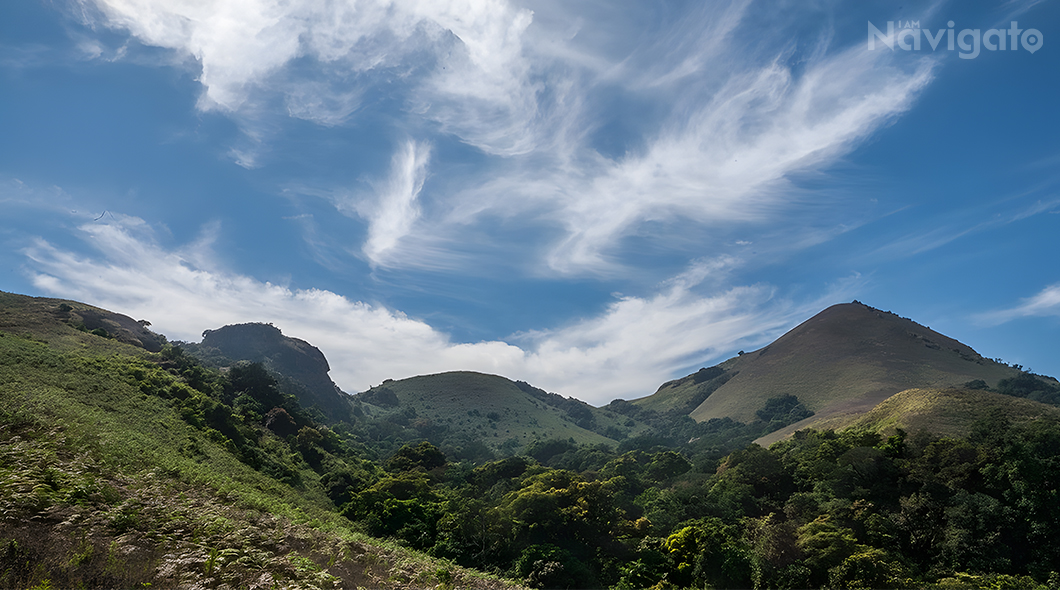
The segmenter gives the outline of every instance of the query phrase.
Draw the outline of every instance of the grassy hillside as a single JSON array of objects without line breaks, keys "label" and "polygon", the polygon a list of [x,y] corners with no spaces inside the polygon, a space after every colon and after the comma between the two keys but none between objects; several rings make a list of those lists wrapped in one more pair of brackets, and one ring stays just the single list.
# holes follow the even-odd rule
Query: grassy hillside
[{"label": "grassy hillside", "polygon": [[963,438],[970,434],[975,424],[985,418],[1002,419],[1016,425],[1036,420],[1043,420],[1056,424],[1060,423],[1060,408],[1033,401],[986,391],[959,389],[913,389],[896,394],[850,423],[850,427],[866,429],[888,434],[899,428],[909,431],[924,430],[940,436]]},{"label": "grassy hillside", "polygon": [[0,331],[47,341],[55,349],[68,352],[89,350],[100,353],[117,353],[135,355],[144,355],[150,350],[158,351],[165,338],[146,329],[150,322],[134,320],[126,316],[74,301],[48,298],[37,298],[0,291]]},{"label": "grassy hillside", "polygon": [[[820,418],[835,414],[866,411],[899,391],[917,387],[935,388],[957,386],[973,380],[982,380],[993,387],[1002,379],[1015,376],[1018,370],[982,357],[969,347],[907,319],[857,303],[831,306],[764,348],[731,359],[718,366],[731,376],[691,411],[691,416],[698,421],[726,417],[743,422],[751,421],[767,399],[783,395],[794,395]],[[643,404],[655,403],[649,399],[637,401]]]},{"label": "grassy hillside", "polygon": [[661,413],[672,413],[689,414],[697,408],[712,394],[736,374],[734,371],[728,370],[720,366],[701,369],[697,372],[680,379],[667,382],[660,386],[653,395],[635,400],[632,403],[643,409],[651,410]]},{"label": "grassy hillside", "polygon": [[1038,420],[1060,425],[1060,407],[988,391],[957,388],[914,388],[893,395],[867,412],[832,415],[822,418],[815,416],[762,437],[754,442],[764,446],[785,438],[795,431],[806,428],[839,430],[845,428],[853,428],[891,435],[898,427],[910,433],[922,430],[937,436],[964,438],[970,434],[977,423],[985,418],[1002,419],[1017,425]]},{"label": "grassy hillside", "polygon": [[[194,382],[205,374],[178,370],[172,357],[81,330],[70,319],[90,306],[0,294],[0,552],[0,587],[270,587],[506,587],[505,583],[364,536],[347,520],[338,515],[322,473],[373,469],[337,447],[332,455],[319,445],[342,444],[324,428],[314,424],[285,439],[254,421],[253,411],[239,413],[199,391],[210,385]],[[313,468],[313,456],[328,468]]]},{"label": "grassy hillside", "polygon": [[481,444],[493,450],[514,452],[537,440],[554,439],[572,439],[578,444],[616,444],[616,440],[643,432],[646,427],[625,416],[607,410],[595,408],[576,400],[561,397],[503,377],[472,372],[450,372],[388,381],[355,396],[354,400],[367,416],[388,420],[395,424],[415,429],[426,438],[448,446]]}]

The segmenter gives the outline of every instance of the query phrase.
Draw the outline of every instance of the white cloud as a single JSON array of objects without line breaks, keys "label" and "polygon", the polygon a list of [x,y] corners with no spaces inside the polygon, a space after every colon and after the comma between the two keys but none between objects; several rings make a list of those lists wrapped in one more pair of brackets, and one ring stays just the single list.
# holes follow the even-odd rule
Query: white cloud
[{"label": "white cloud", "polygon": [[385,379],[452,370],[473,370],[501,374],[597,404],[647,395],[678,372],[742,345],[760,344],[816,309],[817,302],[800,306],[776,298],[770,286],[724,287],[725,273],[736,261],[729,259],[696,262],[688,271],[661,285],[653,296],[619,298],[600,315],[557,328],[516,335],[510,340],[458,344],[426,323],[384,306],[358,301],[321,289],[292,289],[217,269],[208,247],[217,227],[209,228],[197,243],[170,252],[155,242],[151,228],[141,220],[118,215],[112,223],[85,224],[80,229],[83,238],[99,252],[96,257],[76,255],[40,239],[25,251],[34,268],[33,285],[47,292],[152,321],[153,327],[173,339],[198,340],[202,331],[241,322],[271,322],[292,336],[304,339],[321,348],[331,363],[333,379],[347,391],[360,391]]},{"label": "white cloud", "polygon": [[340,210],[354,212],[369,221],[367,238],[362,248],[364,254],[373,266],[385,265],[391,252],[402,238],[408,234],[422,212],[417,201],[426,178],[430,152],[429,145],[408,140],[392,158],[390,174],[384,184],[378,188],[375,200],[352,200],[348,198],[336,203]]},{"label": "white cloud", "polygon": [[104,25],[127,31],[145,45],[167,48],[202,65],[199,81],[205,89],[198,107],[255,119],[256,111],[267,108],[269,94],[282,95],[288,115],[331,126],[343,123],[359,107],[364,88],[377,84],[410,83],[409,107],[486,152],[508,154],[525,152],[534,145],[528,128],[536,115],[535,85],[528,80],[530,64],[523,58],[522,35],[532,21],[532,12],[514,7],[504,0],[431,0],[351,0],[327,2],[312,0],[85,0],[98,8]]},{"label": "white cloud", "polygon": [[682,219],[717,227],[739,223],[757,225],[781,220],[798,202],[788,180],[792,174],[824,169],[910,106],[915,96],[932,78],[933,62],[923,61],[910,73],[888,65],[880,53],[868,53],[857,47],[811,65],[799,75],[777,62],[730,79],[710,100],[682,116],[674,116],[642,150],[612,161],[596,154],[574,166],[511,165],[508,172],[458,196],[448,222],[432,225],[437,232],[457,231],[484,215],[514,216],[530,210],[564,228],[565,236],[551,246],[547,262],[554,271],[571,274],[606,270],[614,264],[608,254],[623,238],[637,234],[646,223],[669,223]]},{"label": "white cloud", "polygon": [[[383,89],[397,100],[403,113],[386,112],[398,128],[450,134],[490,155],[477,173],[491,180],[448,179],[413,239],[397,241],[388,238],[422,213],[413,206],[418,197],[384,200],[397,208],[368,216],[377,231],[362,251],[373,262],[417,266],[430,259],[443,268],[459,268],[508,251],[491,238],[469,245],[465,237],[495,218],[527,217],[544,228],[523,251],[539,257],[552,274],[613,273],[621,264],[612,253],[627,236],[642,235],[644,225],[690,221],[705,226],[775,223],[795,205],[788,179],[794,174],[825,169],[905,109],[932,78],[934,60],[899,66],[894,53],[866,51],[861,41],[844,50],[828,47],[828,33],[796,61],[783,30],[766,39],[746,21],[751,11],[746,0],[699,5],[649,23],[635,5],[601,7],[542,1],[532,11],[505,0],[348,0],[322,3],[311,0],[94,0],[109,26],[126,30],[145,44],[168,48],[201,62],[202,108],[222,110],[253,128],[271,112],[335,127],[361,111],[367,89]],[[595,131],[613,115],[612,105],[651,105],[650,110],[623,115],[640,119],[623,155],[607,156],[599,151]],[[263,132],[247,131],[250,144],[229,151],[239,165],[250,168],[262,165]]]},{"label": "white cloud", "polygon": [[1060,316],[1060,283],[1046,287],[1037,294],[1029,298],[1024,299],[1017,305],[1010,308],[978,314],[975,318],[978,323],[990,326],[997,325],[1021,318],[1030,317],[1039,317]]}]

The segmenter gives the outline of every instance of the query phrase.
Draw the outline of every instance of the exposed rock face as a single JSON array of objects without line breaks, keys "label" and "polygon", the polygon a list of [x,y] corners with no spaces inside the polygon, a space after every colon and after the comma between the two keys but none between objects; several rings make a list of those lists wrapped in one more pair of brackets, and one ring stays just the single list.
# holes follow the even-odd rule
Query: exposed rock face
[{"label": "exposed rock face", "polygon": [[302,340],[284,336],[280,330],[270,324],[250,323],[228,326],[204,332],[202,347],[216,349],[227,358],[261,363],[270,370],[300,385],[303,391],[294,391],[302,405],[306,407],[316,406],[329,418],[338,419],[347,417],[350,407],[348,398],[329,377],[330,366],[321,350]]}]

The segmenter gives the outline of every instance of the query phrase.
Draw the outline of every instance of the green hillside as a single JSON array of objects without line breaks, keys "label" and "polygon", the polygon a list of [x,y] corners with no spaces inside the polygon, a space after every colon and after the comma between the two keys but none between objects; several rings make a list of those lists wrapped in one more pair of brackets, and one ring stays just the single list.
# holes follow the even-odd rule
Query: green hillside
[{"label": "green hillside", "polygon": [[846,427],[891,435],[899,428],[909,432],[925,431],[934,435],[958,438],[966,438],[983,418],[1000,419],[1016,424],[1041,420],[1060,425],[1060,407],[989,391],[954,388],[939,389],[915,388],[900,392],[886,399],[868,412],[841,414],[820,418],[815,416],[757,439],[755,443],[766,446],[790,436],[795,431],[807,428],[840,430]]},{"label": "green hillside", "polygon": [[1060,425],[1060,408],[1030,400],[1018,398],[987,391],[960,389],[913,389],[896,394],[851,422],[848,427],[866,429],[887,434],[892,434],[897,427],[910,431],[924,430],[940,436],[964,438],[971,434],[975,425],[985,418],[1004,421],[1016,425],[1038,420]]},{"label": "green hillside", "polygon": [[[404,588],[449,585],[489,588],[507,587],[505,583],[367,537],[337,511],[336,502],[350,487],[331,485],[346,478],[378,479],[381,468],[363,460],[335,433],[312,421],[266,379],[259,388],[247,386],[247,373],[226,376],[203,369],[167,345],[156,353],[77,324],[85,312],[114,315],[78,303],[0,294],[0,552],[0,588],[146,587],[354,587]],[[288,420],[267,420],[261,404],[274,401],[281,405],[270,413]],[[242,382],[244,390],[226,393]],[[296,430],[286,435],[280,425]]]},{"label": "green hillside", "polygon": [[45,340],[55,349],[67,352],[89,350],[102,353],[118,353],[139,355],[149,351],[159,351],[166,338],[147,330],[150,323],[144,320],[137,321],[126,316],[74,301],[44,298],[37,298],[0,291],[0,330],[7,333]]},{"label": "green hillside", "polygon": [[690,414],[697,408],[712,394],[736,374],[720,365],[715,367],[705,368],[683,378],[670,381],[662,384],[653,395],[635,400],[632,403],[642,408],[662,413],[671,413]]},{"label": "green hillside", "polygon": [[449,372],[386,382],[354,396],[354,402],[365,415],[418,431],[424,438],[444,447],[471,447],[479,445],[510,454],[536,441],[552,439],[572,440],[577,444],[598,444],[615,445],[618,441],[644,432],[647,427],[630,418],[606,409],[594,408],[580,401],[559,396],[500,376],[469,372]]}]

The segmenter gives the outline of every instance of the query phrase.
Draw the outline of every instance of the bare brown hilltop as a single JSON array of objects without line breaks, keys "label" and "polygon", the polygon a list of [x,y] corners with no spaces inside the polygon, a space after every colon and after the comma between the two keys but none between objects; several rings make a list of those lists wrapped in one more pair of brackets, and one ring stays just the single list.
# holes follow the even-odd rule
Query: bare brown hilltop
[{"label": "bare brown hilltop", "polygon": [[754,421],[756,412],[772,397],[795,395],[815,416],[788,427],[790,431],[831,416],[866,412],[896,393],[913,388],[934,388],[958,386],[980,379],[990,386],[1020,373],[1017,369],[984,357],[968,346],[911,320],[856,302],[831,306],[804,322],[764,348],[737,356],[715,367],[665,384],[653,395],[632,402],[646,408],[671,409],[685,404],[691,417],[699,421],[726,417],[745,422]]}]

